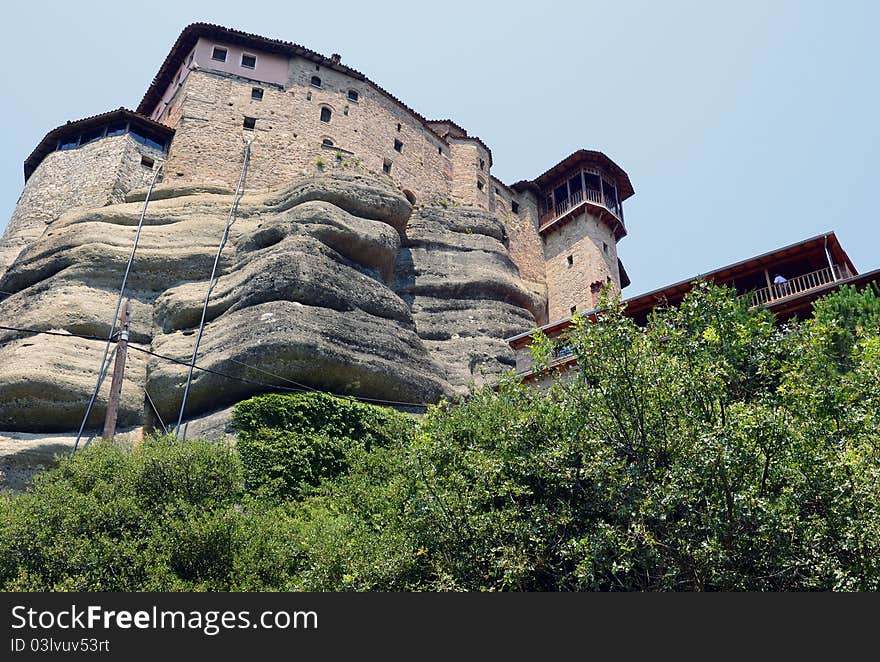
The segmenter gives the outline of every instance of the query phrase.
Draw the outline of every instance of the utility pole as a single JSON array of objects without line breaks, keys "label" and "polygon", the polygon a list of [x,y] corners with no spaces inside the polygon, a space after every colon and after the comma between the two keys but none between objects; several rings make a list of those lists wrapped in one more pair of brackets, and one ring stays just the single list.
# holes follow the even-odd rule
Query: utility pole
[{"label": "utility pole", "polygon": [[125,299],[122,306],[119,319],[119,333],[117,343],[117,348],[110,388],[110,392],[104,426],[103,435],[104,440],[110,440],[115,436],[117,418],[119,407],[127,353],[127,347],[129,336],[130,308],[130,299]]}]

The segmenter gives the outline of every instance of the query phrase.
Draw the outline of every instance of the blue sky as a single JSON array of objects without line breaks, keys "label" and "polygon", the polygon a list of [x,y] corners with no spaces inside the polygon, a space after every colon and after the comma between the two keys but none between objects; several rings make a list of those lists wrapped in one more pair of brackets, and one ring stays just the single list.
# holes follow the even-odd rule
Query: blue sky
[{"label": "blue sky", "polygon": [[22,188],[22,162],[45,133],[62,123],[122,106],[135,108],[180,30],[191,21],[206,21],[295,42],[325,54],[335,53],[429,118],[452,118],[492,147],[495,175],[508,183],[534,177],[580,147],[603,150],[629,173],[637,194],[625,206],[628,234],[618,249],[633,282],[624,294],[631,296],[832,229],[861,271],[880,267],[880,239],[875,188],[880,140],[880,87],[878,83],[880,3],[851,1],[629,2],[460,2],[426,3],[328,1],[276,3],[189,0],[185,3],[158,0],[137,6],[119,2],[19,2],[4,9],[5,66],[0,71],[4,159],[0,165],[0,229],[4,228]]}]

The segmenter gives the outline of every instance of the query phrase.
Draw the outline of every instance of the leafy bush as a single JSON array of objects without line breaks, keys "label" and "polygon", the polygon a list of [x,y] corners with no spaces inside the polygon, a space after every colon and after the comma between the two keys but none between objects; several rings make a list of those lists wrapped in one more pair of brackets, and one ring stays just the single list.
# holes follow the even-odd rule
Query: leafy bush
[{"label": "leafy bush", "polygon": [[[132,450],[101,442],[62,461],[59,467],[37,477],[26,493],[5,496],[0,502],[0,584],[16,590],[87,590],[118,591],[168,588],[200,573],[187,570],[185,561],[176,566],[184,573],[175,577],[174,570],[164,571],[158,549],[168,549],[179,555],[189,553],[193,545],[183,544],[182,533],[173,544],[167,543],[188,517],[209,517],[212,512],[231,508],[242,496],[240,462],[229,446],[198,441],[178,443],[166,437],[149,439]],[[214,553],[205,547],[203,564],[215,564]]]},{"label": "leafy bush", "polygon": [[768,313],[746,309],[731,291],[699,285],[678,308],[657,311],[643,328],[635,325],[613,301],[596,323],[577,322],[567,341],[577,359],[577,371],[543,392],[512,382],[477,392],[461,403],[438,405],[417,423],[403,415],[320,394],[260,397],[241,403],[234,414],[241,436],[237,453],[225,445],[153,439],[130,451],[102,443],[38,478],[26,493],[0,496],[0,585],[7,590],[799,590],[880,590],[880,338],[875,295],[844,291],[817,304],[815,317],[778,328]]},{"label": "leafy bush", "polygon": [[415,425],[410,418],[393,410],[316,392],[289,395],[273,394],[258,396],[239,403],[234,410],[233,424],[238,430],[238,448],[242,461],[246,488],[253,493],[260,492],[264,498],[299,498],[311,488],[346,471],[348,464],[348,455],[356,450],[366,452],[406,437]]}]

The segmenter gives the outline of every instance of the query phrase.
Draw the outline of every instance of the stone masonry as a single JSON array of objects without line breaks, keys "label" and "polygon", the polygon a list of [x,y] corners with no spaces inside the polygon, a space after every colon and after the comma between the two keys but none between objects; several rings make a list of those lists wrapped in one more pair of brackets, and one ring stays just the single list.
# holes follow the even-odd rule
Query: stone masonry
[{"label": "stone masonry", "polygon": [[[297,45],[208,24],[185,27],[135,112],[123,109],[63,124],[47,134],[25,163],[26,184],[0,245],[0,324],[105,337],[147,187],[160,167],[129,288],[133,311],[132,343],[184,362],[188,361],[211,266],[249,143],[250,154],[241,202],[221,263],[197,364],[239,378],[239,382],[196,371],[187,419],[212,418],[222,430],[231,404],[260,390],[267,366],[284,381],[369,398],[426,402],[462,395],[514,368],[514,355],[504,338],[591,308],[601,286],[622,287],[616,242],[625,235],[620,202],[633,193],[627,175],[603,153],[579,150],[535,179],[507,185],[493,175],[490,147],[451,120],[428,120],[334,55],[329,58]],[[27,440],[26,464],[58,443],[26,437],[33,432],[67,434],[76,428],[91,390],[102,342],[10,331],[0,333],[0,426],[12,446]],[[119,422],[135,432],[155,422],[144,400],[148,390],[162,418],[175,417],[186,366],[130,351]],[[621,196],[612,201],[561,199],[554,191],[585,165]],[[106,383],[88,425],[97,427],[106,406]]]},{"label": "stone masonry", "polygon": [[[156,150],[141,144],[124,134],[99,140],[68,151],[55,151],[48,155],[28,180],[0,243],[0,277],[24,248],[39,238],[53,221],[63,214],[123,201],[126,193],[134,188],[144,187],[152,178],[154,170],[165,156]],[[142,155],[154,159],[154,165],[148,168],[142,165]]]}]

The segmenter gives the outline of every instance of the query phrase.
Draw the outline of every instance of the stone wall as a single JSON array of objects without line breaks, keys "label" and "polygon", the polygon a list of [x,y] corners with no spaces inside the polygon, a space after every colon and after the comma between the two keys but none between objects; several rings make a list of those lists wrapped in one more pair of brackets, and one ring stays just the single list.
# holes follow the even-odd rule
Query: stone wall
[{"label": "stone wall", "polygon": [[553,322],[570,316],[572,305],[581,313],[593,309],[595,305],[591,286],[602,285],[610,280],[615,291],[620,292],[620,281],[617,261],[616,242],[609,226],[590,213],[583,213],[572,220],[546,231],[544,235],[544,252],[548,300],[549,321]]},{"label": "stone wall", "polygon": [[[406,110],[369,85],[338,72],[320,67],[296,57],[290,61],[290,81],[285,88],[221,72],[194,70],[186,78],[176,98],[171,100],[171,113],[165,121],[177,127],[169,155],[168,180],[180,183],[215,183],[233,187],[238,178],[245,139],[254,141],[246,188],[256,190],[278,186],[303,175],[346,168],[383,175],[387,162],[392,181],[421,201],[450,197],[452,190],[452,164],[449,147]],[[244,117],[255,118],[254,131],[243,128]],[[488,196],[470,201],[488,207]],[[330,111],[329,121],[321,121],[322,107]],[[310,82],[313,75],[321,77],[320,89]],[[253,89],[262,90],[262,99],[253,99]],[[476,190],[476,175],[474,170],[469,188]],[[357,101],[349,99],[349,89],[357,92]],[[324,141],[330,141],[335,149],[328,150]]]},{"label": "stone wall", "polygon": [[[71,150],[52,152],[46,156],[28,180],[0,243],[0,277],[22,250],[41,236],[48,225],[64,213],[101,206],[121,201],[130,189],[146,186],[164,155],[135,141],[127,134],[100,139]],[[140,164],[144,155],[154,159],[154,164],[150,169]]]},{"label": "stone wall", "polygon": [[448,136],[452,159],[452,171],[453,175],[451,193],[453,199],[465,205],[489,209],[490,205],[489,200],[491,185],[489,171],[490,167],[490,158],[486,149],[472,138],[459,138]]},{"label": "stone wall", "polygon": [[[511,257],[518,268],[522,278],[528,281],[542,284],[546,283],[545,262],[543,245],[537,230],[538,226],[538,217],[537,200],[532,193],[526,192],[520,195],[493,178],[493,196],[495,213],[504,219],[509,238],[509,249]],[[537,318],[538,323],[543,324],[548,321],[546,307]],[[517,211],[512,211],[515,203]]]}]

